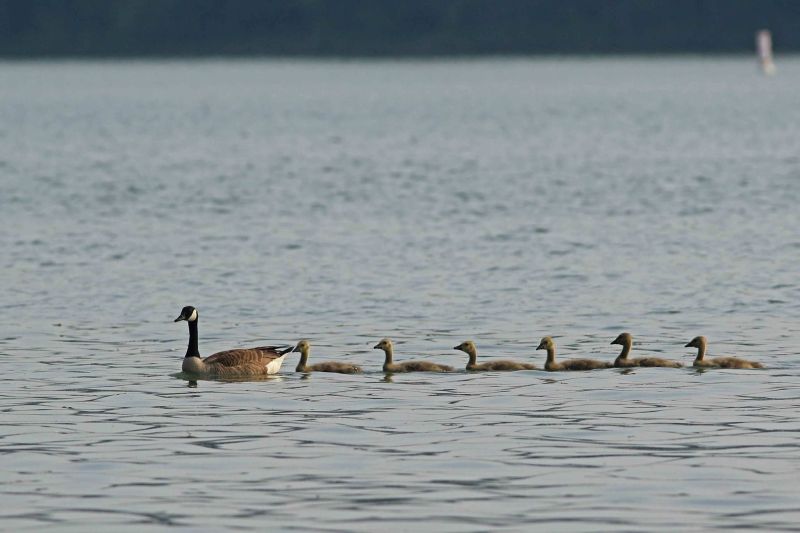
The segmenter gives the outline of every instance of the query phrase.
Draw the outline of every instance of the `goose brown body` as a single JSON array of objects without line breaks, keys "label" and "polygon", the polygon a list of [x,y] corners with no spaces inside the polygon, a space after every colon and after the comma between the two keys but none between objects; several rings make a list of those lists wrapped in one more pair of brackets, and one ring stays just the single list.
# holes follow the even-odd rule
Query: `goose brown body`
[{"label": "goose brown body", "polygon": [[190,374],[221,378],[236,378],[252,376],[263,376],[279,372],[285,354],[289,352],[291,348],[283,349],[277,346],[267,346],[229,350],[218,352],[205,358],[201,358],[198,349],[198,314],[196,309],[190,306],[185,306],[175,322],[186,320],[189,325],[190,337],[187,351],[182,364],[182,371]]},{"label": "goose brown body", "polygon": [[626,332],[620,334],[615,340],[611,342],[612,345],[617,344],[623,347],[621,352],[614,362],[613,366],[618,368],[639,367],[665,367],[678,368],[684,366],[678,362],[656,357],[629,358],[628,356],[631,350],[633,342],[632,335]]},{"label": "goose brown body", "polygon": [[307,363],[310,351],[310,343],[306,340],[301,340],[292,351],[295,352],[300,352],[301,356],[295,371],[304,373],[315,372],[323,372],[349,374],[361,373],[362,369],[357,365],[351,363],[335,362],[324,362],[308,365]]},{"label": "goose brown body", "polygon": [[199,357],[185,357],[182,366],[184,372],[224,378],[266,375],[276,373],[280,368],[280,364],[276,364],[277,360],[282,360],[288,349],[279,351],[279,347],[271,346],[229,350],[216,353],[203,359]]},{"label": "goose brown body", "polygon": [[450,372],[455,369],[451,366],[434,363],[426,361],[408,361],[401,363],[393,363],[393,344],[390,339],[384,338],[379,343],[374,346],[374,349],[380,349],[384,351],[385,355],[385,361],[383,367],[383,371],[389,373],[420,372]]},{"label": "goose brown body", "polygon": [[550,371],[570,371],[591,370],[605,368],[610,368],[614,365],[608,362],[589,359],[572,359],[561,362],[556,362],[555,358],[556,348],[555,343],[551,337],[545,336],[541,341],[536,350],[547,349],[547,358],[545,366],[545,370]]},{"label": "goose brown body", "polygon": [[469,357],[468,362],[466,366],[466,370],[471,371],[506,371],[533,370],[537,368],[536,365],[509,360],[500,360],[492,361],[480,364],[477,363],[477,349],[473,341],[466,341],[453,348],[465,352]]},{"label": "goose brown body", "polygon": [[700,368],[719,368],[742,369],[754,369],[765,368],[761,363],[751,361],[735,357],[728,357],[722,356],[709,359],[704,358],[707,345],[707,339],[703,336],[697,336],[684,346],[687,347],[694,347],[698,349],[698,353],[692,366]]}]

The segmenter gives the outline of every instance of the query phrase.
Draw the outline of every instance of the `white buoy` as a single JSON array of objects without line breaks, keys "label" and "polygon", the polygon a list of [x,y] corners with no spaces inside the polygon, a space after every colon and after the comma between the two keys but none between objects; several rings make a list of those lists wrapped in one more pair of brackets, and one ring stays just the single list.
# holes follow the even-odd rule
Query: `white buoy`
[{"label": "white buoy", "polygon": [[776,69],[773,59],[772,48],[772,39],[770,30],[763,29],[756,32],[756,48],[762,72],[766,75],[772,75],[775,73]]}]

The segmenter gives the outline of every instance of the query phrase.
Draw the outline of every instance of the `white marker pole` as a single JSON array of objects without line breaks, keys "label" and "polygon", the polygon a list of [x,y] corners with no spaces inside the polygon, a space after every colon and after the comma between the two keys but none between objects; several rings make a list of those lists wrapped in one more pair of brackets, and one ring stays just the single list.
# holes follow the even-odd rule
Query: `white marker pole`
[{"label": "white marker pole", "polygon": [[776,69],[773,59],[772,48],[772,41],[771,32],[767,29],[756,31],[756,48],[762,72],[766,75],[772,75],[775,73]]}]

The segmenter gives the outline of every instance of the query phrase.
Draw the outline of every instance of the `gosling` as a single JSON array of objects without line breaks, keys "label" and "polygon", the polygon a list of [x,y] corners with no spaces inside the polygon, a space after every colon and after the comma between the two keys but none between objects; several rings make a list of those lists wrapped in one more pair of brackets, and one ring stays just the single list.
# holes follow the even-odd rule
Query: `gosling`
[{"label": "gosling", "polygon": [[300,340],[292,351],[295,352],[300,352],[301,356],[295,371],[303,373],[318,372],[323,372],[349,374],[361,373],[362,369],[357,365],[351,363],[333,362],[324,362],[311,365],[307,364],[310,351],[310,343],[306,340]]},{"label": "gosling", "polygon": [[631,350],[633,342],[631,333],[623,332],[615,340],[611,342],[611,345],[622,345],[622,351],[615,360],[613,366],[618,368],[637,367],[664,367],[679,368],[684,365],[678,362],[656,357],[646,357],[629,359],[628,356]]},{"label": "gosling", "polygon": [[556,347],[555,343],[551,337],[547,336],[541,340],[537,350],[547,349],[547,358],[545,366],[545,370],[550,371],[566,371],[589,370],[605,368],[612,368],[612,363],[600,361],[589,359],[573,359],[564,361],[559,363],[555,359]]},{"label": "gosling", "polygon": [[473,341],[466,341],[453,348],[467,353],[469,358],[466,368],[467,371],[506,371],[529,370],[537,369],[536,365],[508,360],[500,360],[492,361],[480,364],[477,364],[477,350]]},{"label": "gosling", "polygon": [[721,368],[744,369],[749,369],[764,368],[763,364],[735,357],[717,357],[709,359],[704,359],[707,344],[707,340],[705,336],[697,336],[684,346],[698,348],[698,353],[692,366],[700,368]]},{"label": "gosling", "polygon": [[380,349],[384,351],[385,355],[385,361],[383,367],[383,371],[387,373],[420,372],[452,372],[454,368],[446,365],[442,365],[425,361],[409,361],[401,363],[393,363],[393,342],[388,338],[384,338],[379,343],[374,346],[374,349]]}]

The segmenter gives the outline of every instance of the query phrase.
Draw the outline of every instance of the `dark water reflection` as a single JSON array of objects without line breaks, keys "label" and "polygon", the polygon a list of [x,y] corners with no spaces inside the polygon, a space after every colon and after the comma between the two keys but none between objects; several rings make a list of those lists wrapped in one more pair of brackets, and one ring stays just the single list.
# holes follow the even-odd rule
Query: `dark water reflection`
[{"label": "dark water reflection", "polygon": [[[799,372],[800,154],[800,63],[785,59],[775,79],[760,79],[751,60],[660,59],[365,63],[261,62],[203,63],[17,63],[0,65],[0,210],[4,305],[0,310],[2,524],[9,530],[52,528],[65,530],[158,528],[359,531],[420,529],[434,531],[497,530],[794,529],[800,518]],[[634,332],[637,351],[691,363],[694,353],[682,346],[698,333],[710,338],[709,355],[739,355],[766,363],[765,371],[634,369],[557,374],[540,372],[383,375],[375,341],[389,334],[396,343],[396,361],[424,358],[463,368],[465,357],[450,348],[468,338],[476,340],[481,360],[510,358],[544,364],[544,354],[534,350],[543,334],[555,336],[561,357],[615,358],[610,342],[623,329]],[[290,355],[278,377],[232,382],[190,379],[177,373],[187,338],[185,328],[170,321],[188,303],[200,309],[201,352],[310,338],[313,361],[345,360],[364,365],[364,375],[296,375]]]}]

